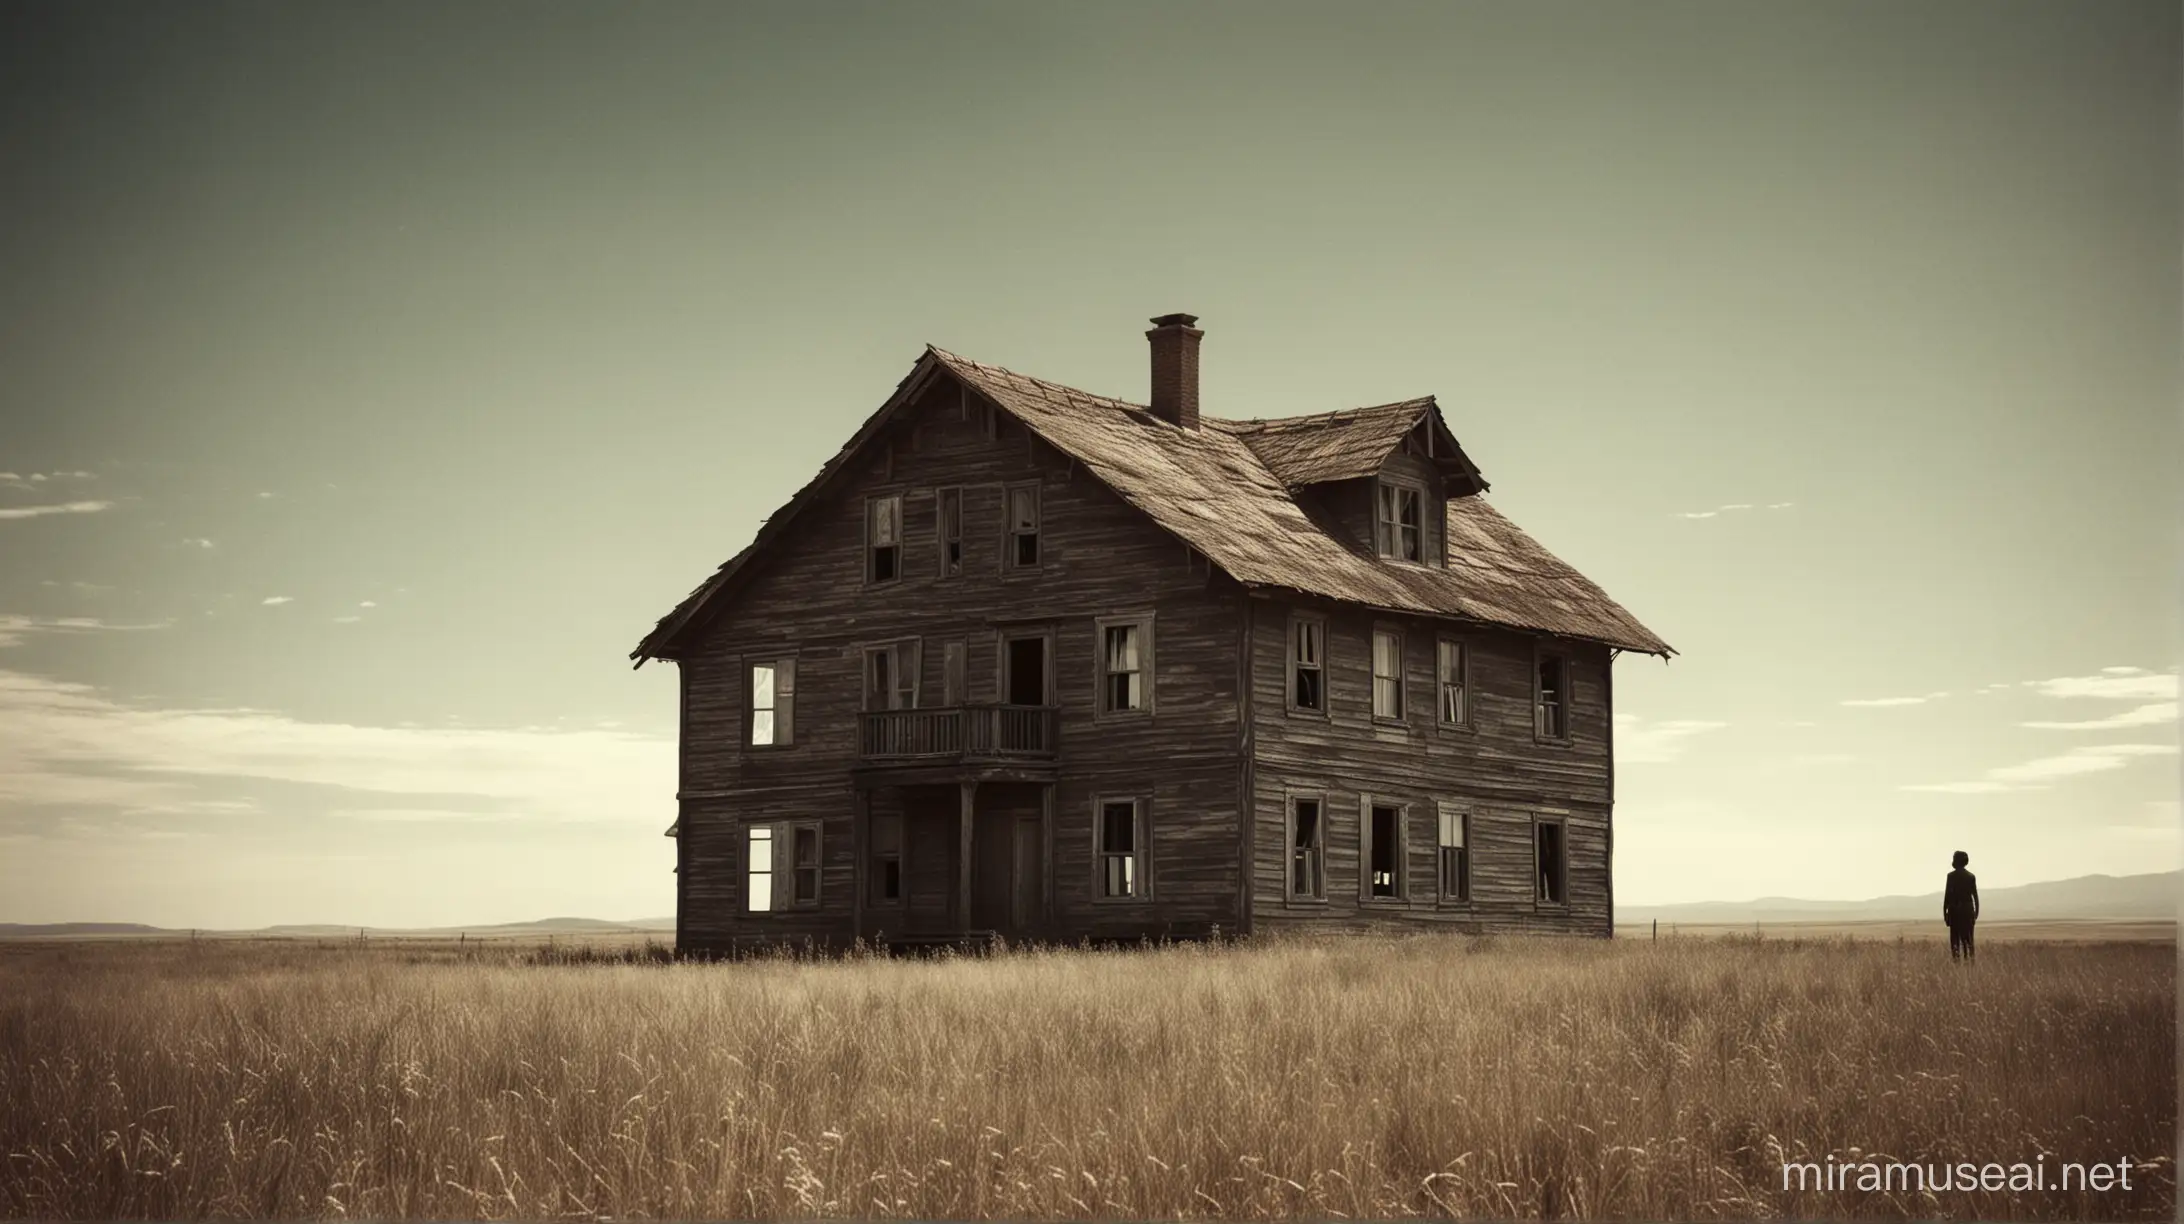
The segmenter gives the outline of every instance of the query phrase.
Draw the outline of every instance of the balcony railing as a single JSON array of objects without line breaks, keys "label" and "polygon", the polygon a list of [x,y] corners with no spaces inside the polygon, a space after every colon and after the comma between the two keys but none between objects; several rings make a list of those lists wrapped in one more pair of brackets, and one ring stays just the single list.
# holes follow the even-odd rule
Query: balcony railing
[{"label": "balcony railing", "polygon": [[960,707],[869,711],[860,714],[860,756],[873,761],[941,761],[953,759],[1047,759],[1055,756],[1058,724],[1057,711],[1049,706],[976,705]]}]

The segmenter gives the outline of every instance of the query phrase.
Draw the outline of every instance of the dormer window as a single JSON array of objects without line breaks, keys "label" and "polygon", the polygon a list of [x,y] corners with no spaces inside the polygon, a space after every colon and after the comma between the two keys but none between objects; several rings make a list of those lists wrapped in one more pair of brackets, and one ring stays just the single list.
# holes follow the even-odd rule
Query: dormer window
[{"label": "dormer window", "polygon": [[1422,529],[1422,491],[1416,487],[1382,482],[1377,487],[1376,534],[1376,552],[1382,557],[1400,561],[1419,562],[1423,560]]},{"label": "dormer window", "polygon": [[893,582],[900,577],[902,526],[902,498],[900,494],[871,498],[867,503],[868,581],[874,583]]}]

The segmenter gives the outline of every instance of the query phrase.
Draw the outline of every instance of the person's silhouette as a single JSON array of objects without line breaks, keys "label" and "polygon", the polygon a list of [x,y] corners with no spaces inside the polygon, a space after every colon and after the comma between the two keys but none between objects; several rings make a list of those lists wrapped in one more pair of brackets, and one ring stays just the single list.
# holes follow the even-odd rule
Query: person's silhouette
[{"label": "person's silhouette", "polygon": [[1967,852],[1959,850],[1953,854],[1953,868],[1946,878],[1943,905],[1943,918],[1948,927],[1952,959],[1971,960],[1974,954],[1974,925],[1979,913],[1979,901],[1975,876],[1966,869],[1969,859]]}]

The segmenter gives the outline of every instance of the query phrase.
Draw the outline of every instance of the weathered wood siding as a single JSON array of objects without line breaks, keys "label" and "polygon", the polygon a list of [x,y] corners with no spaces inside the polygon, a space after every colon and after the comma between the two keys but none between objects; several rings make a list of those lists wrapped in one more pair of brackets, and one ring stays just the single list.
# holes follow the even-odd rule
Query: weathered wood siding
[{"label": "weathered wood siding", "polygon": [[[966,639],[969,701],[999,701],[1002,632],[1052,630],[1054,694],[1061,711],[1047,866],[1046,937],[1190,934],[1239,922],[1237,588],[1101,485],[1002,415],[990,435],[983,403],[944,379],[934,385],[833,489],[803,512],[780,548],[762,558],[681,662],[686,675],[681,787],[682,937],[690,951],[805,937],[839,942],[852,936],[858,908],[853,784],[865,645],[906,637],[922,638],[921,706],[942,705],[944,640]],[[820,906],[753,915],[743,912],[742,830],[755,821],[819,819],[825,868]],[[1153,709],[1146,715],[1095,717],[1095,618],[1141,611],[1153,614]],[[1094,804],[1100,795],[1145,797],[1151,804],[1150,896],[1125,902],[1094,900]],[[957,886],[954,810],[926,808],[905,823],[908,906],[919,925],[946,925]],[[745,666],[784,656],[797,660],[792,747],[745,747]],[[895,491],[904,494],[902,580],[879,587],[865,583],[865,498]],[[1004,487],[1024,480],[1041,486],[1041,566],[1030,571],[1004,568]],[[935,490],[962,488],[964,555],[962,577],[940,578]],[[905,791],[872,791],[873,811],[904,812]]]},{"label": "weathered wood siding", "polygon": [[[1610,932],[1608,650],[1588,643],[1554,642],[1568,657],[1572,692],[1569,742],[1543,742],[1534,735],[1533,676],[1537,638],[1494,628],[1457,629],[1444,622],[1384,616],[1353,608],[1259,598],[1251,601],[1254,829],[1252,845],[1253,930],[1357,930],[1376,925],[1450,925],[1470,930]],[[1365,796],[1408,805],[1405,901],[1360,901],[1361,804]],[[1326,900],[1294,903],[1286,898],[1288,802],[1297,793],[1319,794],[1324,805]],[[1295,610],[1325,617],[1327,715],[1288,711],[1289,624]],[[1437,893],[1438,806],[1446,800],[1471,810],[1471,902],[1447,905]],[[1376,624],[1404,630],[1405,723],[1392,726],[1371,717],[1371,636]],[[1437,726],[1436,641],[1445,634],[1470,646],[1471,727],[1463,730]],[[1563,820],[1567,833],[1567,906],[1542,905],[1534,900],[1532,822],[1541,817]]]}]

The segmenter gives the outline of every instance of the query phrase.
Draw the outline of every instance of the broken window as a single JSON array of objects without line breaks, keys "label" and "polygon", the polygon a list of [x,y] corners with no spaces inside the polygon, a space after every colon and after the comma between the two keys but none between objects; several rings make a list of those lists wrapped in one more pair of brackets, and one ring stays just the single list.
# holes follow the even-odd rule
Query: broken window
[{"label": "broken window", "polygon": [[1470,861],[1468,855],[1469,813],[1443,804],[1439,810],[1438,867],[1440,893],[1443,901],[1464,902],[1469,900]]},{"label": "broken window", "polygon": [[1149,623],[1141,621],[1101,624],[1101,711],[1111,713],[1143,710],[1149,707],[1147,684],[1149,667]]},{"label": "broken window", "polygon": [[902,818],[897,815],[874,815],[870,824],[870,858],[869,891],[872,902],[885,903],[899,901],[903,896],[902,853]]},{"label": "broken window", "polygon": [[1563,825],[1556,821],[1540,821],[1535,826],[1536,868],[1536,899],[1542,904],[1566,904],[1566,850]]},{"label": "broken window", "polygon": [[1468,724],[1467,650],[1463,642],[1444,638],[1438,641],[1438,720],[1444,726],[1463,726]]},{"label": "broken window", "polygon": [[1125,898],[1139,896],[1139,802],[1135,800],[1103,801],[1100,808],[1098,852],[1102,896],[1108,898]]},{"label": "broken window", "polygon": [[1401,720],[1405,715],[1404,688],[1402,666],[1402,635],[1393,630],[1375,630],[1373,637],[1373,714],[1375,718]]},{"label": "broken window", "polygon": [[[780,910],[792,906],[810,906],[818,904],[820,881],[820,825],[816,822],[750,825],[746,833],[746,910],[757,913]],[[777,890],[777,877],[783,873],[790,876],[785,895]]]},{"label": "broken window", "polygon": [[919,671],[919,643],[915,638],[866,649],[867,667],[866,710],[898,710],[916,708]]},{"label": "broken window", "polygon": [[1568,737],[1568,667],[1565,659],[1558,655],[1542,653],[1538,658],[1536,691],[1537,731],[1542,738],[1561,739]]},{"label": "broken window", "polygon": [[750,744],[754,746],[785,745],[793,742],[793,714],[795,679],[795,660],[780,660],[753,664],[750,669]]},{"label": "broken window", "polygon": [[960,488],[943,488],[936,494],[936,530],[939,552],[939,571],[942,577],[954,577],[962,574],[962,502]]},{"label": "broken window", "polygon": [[1290,700],[1293,709],[1325,713],[1324,666],[1324,622],[1299,618],[1293,620],[1291,626],[1291,665]]},{"label": "broken window", "polygon": [[1011,486],[1008,490],[1008,562],[1015,567],[1034,567],[1040,563],[1040,501],[1038,485]]},{"label": "broken window", "polygon": [[1381,557],[1413,562],[1422,560],[1422,492],[1414,487],[1381,482],[1377,487],[1376,532],[1376,550]]},{"label": "broken window", "polygon": [[902,497],[898,494],[869,499],[867,536],[869,557],[868,580],[875,583],[892,582],[900,577],[902,522]]},{"label": "broken window", "polygon": [[749,912],[766,912],[773,909],[772,885],[775,828],[770,825],[756,825],[747,830],[747,872],[746,905]]},{"label": "broken window", "polygon": [[1324,899],[1324,857],[1321,801],[1317,798],[1298,797],[1291,803],[1289,890],[1293,899]]},{"label": "broken window", "polygon": [[1394,805],[1374,803],[1369,805],[1363,847],[1367,869],[1365,894],[1368,898],[1400,899],[1404,894],[1403,808]]}]

